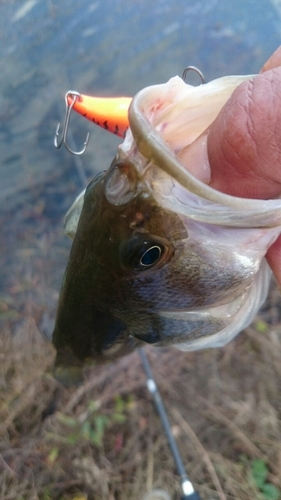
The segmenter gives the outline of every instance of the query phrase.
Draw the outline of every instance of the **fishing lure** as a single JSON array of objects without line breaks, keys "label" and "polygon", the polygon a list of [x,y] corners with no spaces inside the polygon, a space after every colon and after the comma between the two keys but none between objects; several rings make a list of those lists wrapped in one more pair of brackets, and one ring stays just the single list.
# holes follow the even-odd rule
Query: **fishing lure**
[{"label": "fishing lure", "polygon": [[[84,95],[80,95],[75,101],[73,105],[73,109],[80,114],[92,122],[108,131],[109,131],[120,137],[124,138],[126,132],[129,126],[128,113],[128,109],[132,99],[131,97],[115,97],[111,98],[95,97]],[[69,106],[73,99],[70,93],[68,97]]]},{"label": "fishing lure", "polygon": [[74,155],[82,155],[86,150],[89,138],[89,132],[87,135],[83,147],[80,151],[74,151],[69,145],[67,141],[67,136],[72,108],[74,110],[92,122],[108,131],[120,137],[124,138],[129,125],[128,114],[128,109],[132,99],[131,97],[104,98],[100,97],[93,97],[85,95],[82,95],[76,91],[68,91],[65,96],[65,101],[66,109],[64,123],[61,138],[59,140],[60,127],[60,123],[58,124],[55,135],[54,144],[56,148],[60,148],[63,143],[67,150]]}]

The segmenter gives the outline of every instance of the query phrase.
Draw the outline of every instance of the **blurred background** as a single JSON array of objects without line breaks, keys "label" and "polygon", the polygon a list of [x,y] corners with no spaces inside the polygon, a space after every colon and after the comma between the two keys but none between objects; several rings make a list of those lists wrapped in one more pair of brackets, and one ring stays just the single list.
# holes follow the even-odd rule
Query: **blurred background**
[{"label": "blurred background", "polygon": [[[75,198],[96,172],[109,166],[119,142],[117,138],[78,116],[72,116],[70,129],[74,146],[80,148],[89,130],[90,139],[87,151],[80,159],[71,155],[63,148],[56,150],[53,144],[56,124],[64,118],[64,95],[69,90],[101,96],[132,95],[145,86],[164,82],[176,74],[181,75],[186,66],[195,65],[204,73],[206,81],[229,74],[255,74],[281,42],[281,2],[277,0],[237,0],[233,3],[216,0],[133,0],[129,1],[119,0],[59,0],[1,0],[0,5],[0,148],[1,153],[0,228],[0,241],[1,401],[2,464],[3,468],[2,498],[56,498],[60,499],[73,498],[77,491],[84,491],[82,498],[138,498],[148,487],[136,464],[126,480],[120,472],[125,459],[111,459],[104,450],[103,459],[99,456],[100,483],[109,485],[94,492],[75,467],[76,456],[50,479],[52,467],[61,453],[57,443],[46,444],[41,419],[57,411],[63,398],[69,402],[70,393],[56,394],[61,390],[48,374],[54,353],[38,332],[51,333],[59,291],[71,243],[63,234],[63,217]],[[225,360],[237,355],[231,346],[221,353],[177,354],[182,363],[201,376],[199,388],[204,386],[207,376],[218,389],[218,358],[222,356],[226,379],[234,379],[228,366],[240,366],[237,358],[233,365]],[[107,372],[99,371],[103,386],[95,386],[97,393],[86,397],[95,400],[108,384],[111,388],[117,372],[123,374],[111,394],[113,399],[130,390],[123,372],[132,361],[141,370],[134,356],[121,361]],[[257,331],[261,333],[279,325],[279,312],[273,290],[271,300],[257,326]],[[252,492],[245,485],[245,497],[232,486],[225,497],[213,492],[213,498],[249,499],[262,491],[260,487]],[[245,442],[234,455],[244,455],[246,460],[268,457],[266,450],[248,449]],[[149,486],[167,481],[169,490],[176,481],[169,464],[162,478],[161,466]],[[250,333],[246,341],[239,340],[247,374],[249,357],[261,351],[261,346],[249,349]],[[149,419],[147,415],[139,420],[140,410],[136,401],[131,410],[138,429],[145,431]],[[195,480],[200,484],[208,480],[200,470],[198,456],[192,466]],[[280,407],[271,402],[270,416],[275,411],[280,433]],[[270,484],[278,489],[280,485],[269,466],[267,473],[272,476]],[[151,438],[151,447],[161,431],[155,418],[155,440]],[[173,367],[173,355],[166,352],[168,366]],[[145,384],[142,374],[136,383],[136,390]],[[29,454],[10,450],[25,450],[28,436]],[[271,382],[272,398],[277,398],[273,389],[277,375]],[[111,460],[121,468],[113,473]],[[243,384],[240,380],[241,395],[236,398],[243,398]],[[142,391],[138,397],[148,404]],[[178,367],[174,379],[182,376]],[[31,471],[33,466],[37,470],[36,479]],[[87,439],[82,455],[86,457]],[[158,359],[160,373],[164,365]],[[114,404],[108,395],[107,404]],[[122,481],[127,488],[119,489]],[[70,413],[77,407],[71,404]],[[148,451],[143,444],[146,459]],[[250,405],[249,413],[256,410]],[[202,429],[207,423],[201,420]],[[257,374],[263,369],[258,365]]]}]

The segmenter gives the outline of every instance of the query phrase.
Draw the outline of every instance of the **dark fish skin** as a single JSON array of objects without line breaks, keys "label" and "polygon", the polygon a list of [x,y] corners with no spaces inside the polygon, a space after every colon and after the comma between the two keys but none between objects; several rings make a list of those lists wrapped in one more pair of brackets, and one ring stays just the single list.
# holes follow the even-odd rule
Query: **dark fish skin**
[{"label": "dark fish skin", "polygon": [[[221,320],[213,320],[212,324],[196,319],[188,323],[179,319],[163,315],[160,311],[186,311],[215,304],[223,304],[229,295],[241,294],[241,278],[243,278],[243,287],[247,287],[247,277],[239,262],[228,269],[226,264],[220,271],[210,262],[209,254],[214,249],[197,246],[196,242],[189,240],[188,232],[177,214],[160,207],[140,179],[132,164],[115,159],[109,170],[93,180],[86,190],[83,207],[61,289],[53,340],[57,353],[55,372],[56,377],[65,383],[80,381],[82,367],[89,362],[104,363],[129,352],[145,342],[161,345],[168,345],[186,338],[211,334],[225,326]],[[118,188],[122,195],[124,203],[115,204],[108,201],[108,192],[114,192],[118,200]],[[141,260],[144,253],[153,247],[152,252],[145,255],[154,259],[161,252],[153,265],[144,265]],[[216,250],[219,259],[224,262],[225,252],[218,244]]]}]

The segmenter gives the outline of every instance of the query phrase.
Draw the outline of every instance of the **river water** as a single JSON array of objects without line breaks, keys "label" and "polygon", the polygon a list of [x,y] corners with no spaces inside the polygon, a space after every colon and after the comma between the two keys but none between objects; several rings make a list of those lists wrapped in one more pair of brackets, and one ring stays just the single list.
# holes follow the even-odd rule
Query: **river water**
[{"label": "river water", "polygon": [[84,186],[84,174],[89,181],[94,172],[106,169],[110,163],[120,140],[77,116],[71,122],[72,143],[79,148],[89,129],[91,136],[86,153],[78,160],[63,148],[56,150],[53,145],[55,127],[64,116],[64,95],[68,89],[95,95],[132,95],[145,86],[166,81],[189,65],[196,65],[202,70],[207,80],[228,74],[255,73],[280,43],[281,35],[281,2],[277,0],[240,0],[225,2],[217,0],[156,0],[132,0],[128,2],[121,0],[61,0],[57,2],[50,0],[3,0],[0,4],[0,139],[1,161],[0,219],[1,229],[0,262],[0,312],[3,320],[12,322],[15,328],[27,314],[31,314],[43,330],[50,332],[60,285],[70,245],[62,230],[63,217],[75,197]]}]

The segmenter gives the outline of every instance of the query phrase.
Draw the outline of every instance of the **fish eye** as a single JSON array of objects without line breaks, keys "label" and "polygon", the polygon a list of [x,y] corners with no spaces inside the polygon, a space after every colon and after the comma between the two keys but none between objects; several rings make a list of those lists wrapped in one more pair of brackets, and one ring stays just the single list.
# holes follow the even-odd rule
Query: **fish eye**
[{"label": "fish eye", "polygon": [[120,258],[122,265],[135,271],[143,271],[152,268],[162,261],[164,255],[166,255],[168,250],[164,244],[156,239],[155,241],[144,235],[138,235],[131,238],[131,239],[123,243],[120,248]]},{"label": "fish eye", "polygon": [[159,245],[154,245],[144,251],[143,255],[140,258],[140,265],[146,267],[150,267],[158,261],[161,256],[162,252],[162,251]]}]

